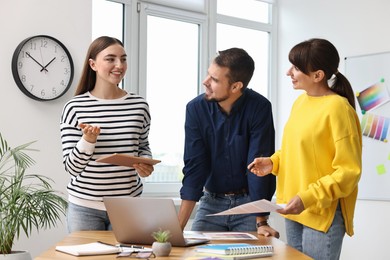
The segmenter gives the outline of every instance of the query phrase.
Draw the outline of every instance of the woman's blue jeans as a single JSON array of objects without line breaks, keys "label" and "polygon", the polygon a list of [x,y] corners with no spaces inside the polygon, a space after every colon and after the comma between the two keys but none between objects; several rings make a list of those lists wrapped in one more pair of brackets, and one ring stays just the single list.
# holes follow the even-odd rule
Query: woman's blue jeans
[{"label": "woman's blue jeans", "polygon": [[68,232],[78,231],[85,230],[113,230],[110,222],[106,211],[99,210],[85,207],[73,204],[74,203],[69,203],[67,213],[67,222]]},{"label": "woman's blue jeans", "polygon": [[326,233],[313,229],[291,220],[287,219],[285,220],[286,229],[287,243],[291,246],[316,260],[336,260],[340,258],[343,240],[345,233],[345,228],[340,206],[337,207],[334,219],[330,228]]}]

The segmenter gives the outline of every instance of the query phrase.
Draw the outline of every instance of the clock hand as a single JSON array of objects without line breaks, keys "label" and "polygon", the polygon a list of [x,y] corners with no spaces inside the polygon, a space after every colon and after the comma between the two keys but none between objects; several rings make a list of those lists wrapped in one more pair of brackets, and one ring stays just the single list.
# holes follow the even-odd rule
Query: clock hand
[{"label": "clock hand", "polygon": [[41,66],[42,70],[41,68],[41,72],[44,70],[48,71],[47,70],[44,66],[43,66],[34,58],[33,58],[29,52],[26,52],[27,57],[28,56],[33,60],[40,66]]},{"label": "clock hand", "polygon": [[49,63],[42,67],[43,68],[39,71],[43,72],[41,71],[46,70],[47,72],[47,69],[46,69],[48,65],[52,63],[56,58],[55,56]]}]

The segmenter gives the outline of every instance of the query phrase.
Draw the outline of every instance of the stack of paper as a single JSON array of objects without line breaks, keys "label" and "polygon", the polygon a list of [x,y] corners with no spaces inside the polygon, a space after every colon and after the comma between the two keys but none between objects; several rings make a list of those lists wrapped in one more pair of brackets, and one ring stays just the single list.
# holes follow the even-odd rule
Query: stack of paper
[{"label": "stack of paper", "polygon": [[153,250],[150,248],[148,248],[141,246],[114,245],[109,244],[102,242],[99,241],[91,243],[65,246],[56,246],[56,250],[65,253],[70,254],[76,256],[99,255],[114,254],[120,253],[127,254],[134,252],[150,252]]},{"label": "stack of paper", "polygon": [[119,247],[98,242],[93,242],[93,243],[65,246],[56,246],[56,250],[65,253],[70,254],[76,256],[95,255],[114,254],[121,252],[121,250]]}]

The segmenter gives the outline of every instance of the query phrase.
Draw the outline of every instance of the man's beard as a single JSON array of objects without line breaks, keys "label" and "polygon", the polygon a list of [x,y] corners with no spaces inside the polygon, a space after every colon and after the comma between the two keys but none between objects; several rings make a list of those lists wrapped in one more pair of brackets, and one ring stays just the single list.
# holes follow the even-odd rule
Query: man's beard
[{"label": "man's beard", "polygon": [[219,103],[224,101],[228,99],[229,97],[229,95],[227,95],[223,97],[218,98],[212,97],[210,97],[205,94],[204,95],[204,99],[208,101],[209,102],[214,102]]}]

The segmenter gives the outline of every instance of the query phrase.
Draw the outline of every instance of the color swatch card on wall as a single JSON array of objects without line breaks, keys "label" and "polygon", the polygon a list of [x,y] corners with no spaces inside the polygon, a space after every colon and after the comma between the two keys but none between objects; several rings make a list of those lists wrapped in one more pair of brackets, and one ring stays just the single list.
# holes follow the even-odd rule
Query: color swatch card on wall
[{"label": "color swatch card on wall", "polygon": [[360,106],[361,110],[363,114],[366,112],[386,103],[386,102],[390,101],[390,96],[386,86],[384,83],[384,79],[381,80],[381,81],[377,83],[372,85],[360,92],[356,92],[358,102]]},{"label": "color swatch card on wall", "polygon": [[384,142],[388,142],[388,134],[390,122],[390,118],[389,118],[371,113],[365,113],[362,117],[361,121],[361,125],[362,131],[363,136]]}]

